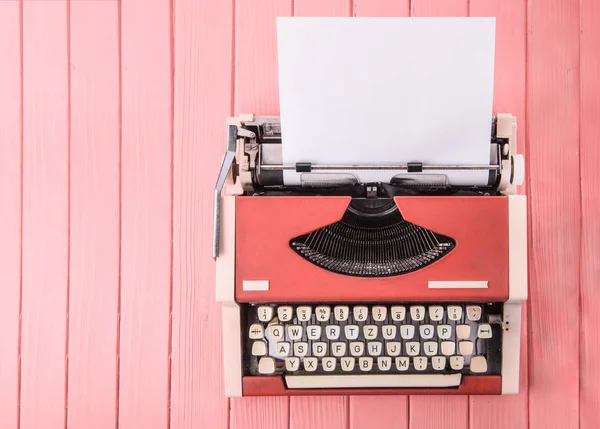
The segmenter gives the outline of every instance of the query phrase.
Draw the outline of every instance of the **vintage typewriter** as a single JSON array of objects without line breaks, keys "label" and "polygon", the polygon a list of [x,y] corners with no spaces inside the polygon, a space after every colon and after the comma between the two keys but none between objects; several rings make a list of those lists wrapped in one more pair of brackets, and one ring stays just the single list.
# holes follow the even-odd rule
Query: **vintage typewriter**
[{"label": "vintage typewriter", "polygon": [[[491,119],[490,165],[427,165],[417,162],[400,165],[282,165],[282,139],[279,118],[245,115],[228,120],[227,148],[215,191],[215,222],[214,251],[217,267],[217,300],[222,303],[225,386],[227,396],[349,394],[517,394],[519,382],[521,304],[527,297],[527,229],[525,196],[515,194],[525,175],[523,157],[516,153],[516,117],[500,113]],[[451,186],[440,171],[486,170],[490,178],[485,186]],[[364,169],[402,170],[387,182],[361,183],[350,173]],[[302,174],[302,184],[285,187],[282,173],[288,169]]]}]

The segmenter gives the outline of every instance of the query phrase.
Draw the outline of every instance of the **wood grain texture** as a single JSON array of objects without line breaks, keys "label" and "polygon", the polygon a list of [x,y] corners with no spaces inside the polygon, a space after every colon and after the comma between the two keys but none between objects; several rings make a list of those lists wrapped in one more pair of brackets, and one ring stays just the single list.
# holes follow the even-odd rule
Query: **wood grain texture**
[{"label": "wood grain texture", "polygon": [[544,2],[529,0],[528,5],[527,88],[529,177],[532,256],[530,260],[530,324],[529,415],[530,427],[535,429],[548,427],[566,429],[579,428],[579,355],[580,317],[579,306],[581,210],[579,175],[579,2],[556,0]]},{"label": "wood grain texture", "polygon": [[120,180],[119,49],[118,2],[75,1],[70,5],[71,127],[70,170],[71,189],[70,204],[70,269],[68,379],[68,427],[76,428],[103,429],[115,428],[117,421],[117,343],[118,321],[120,225]]},{"label": "wood grain texture", "polygon": [[447,17],[445,16],[454,17],[468,16],[469,5],[468,0],[411,0],[410,5],[410,16],[418,16]]},{"label": "wood grain texture", "polygon": [[0,2],[0,90],[0,157],[0,182],[2,189],[0,193],[0,353],[0,403],[2,407],[0,414],[0,428],[17,429],[19,421],[19,366],[21,263],[21,201],[22,134],[21,97],[22,84],[21,77],[21,17],[19,2]]},{"label": "wood grain texture", "polygon": [[[410,396],[409,401],[409,429],[426,429],[436,427],[445,423],[445,428],[468,429],[469,405],[468,396],[459,396],[455,397],[445,396]],[[467,16],[468,4],[467,0],[449,0],[445,1],[431,0],[411,0],[410,16]]]},{"label": "wood grain texture", "polygon": [[[511,113],[517,117],[518,153],[527,154],[525,132],[527,126],[525,113],[526,61],[526,0],[510,0],[499,2],[492,0],[470,0],[470,16],[496,16],[496,36],[494,98],[493,113]],[[521,329],[520,390],[518,395],[498,397],[470,396],[469,415],[470,429],[487,428],[527,428],[528,422],[527,319],[527,302],[523,304]],[[526,168],[527,175],[530,169]]]},{"label": "wood grain texture", "polygon": [[253,113],[257,115],[279,115],[279,106],[276,30],[276,16],[290,16],[292,12],[292,0],[237,0],[235,4],[235,67],[234,114]]},{"label": "wood grain texture", "polygon": [[353,9],[353,15],[359,17],[368,17],[409,16],[409,0],[354,0]]},{"label": "wood grain texture", "polygon": [[[371,429],[374,421],[373,416],[377,416],[377,426],[381,429],[404,429],[408,428],[408,396],[396,396],[392,397],[384,396],[351,396],[349,400],[349,429]],[[409,0],[354,0],[354,16],[408,16],[409,12]]]},{"label": "wood grain texture", "polygon": [[600,163],[600,138],[597,131],[600,118],[600,5],[597,1],[583,0],[581,4],[581,46],[581,75],[580,88],[581,100],[580,123],[580,143],[582,215],[581,294],[581,308],[580,383],[580,429],[593,429],[598,427],[600,404],[600,367],[597,362],[600,351],[600,315],[596,308],[600,298],[598,283],[600,276],[600,192],[600,175],[597,168]]},{"label": "wood grain texture", "polygon": [[[249,113],[260,115],[279,114],[279,101],[277,69],[276,16],[290,16],[292,12],[292,0],[235,0],[235,27],[234,56],[235,60],[234,81],[234,114]],[[266,398],[231,399],[230,424],[231,429],[279,429],[288,428],[289,398]]]},{"label": "wood grain texture", "polygon": [[351,396],[349,404],[350,415],[349,416],[349,429],[372,429],[375,422],[378,429],[407,429],[409,424],[408,419],[408,396]]},{"label": "wood grain texture", "polygon": [[411,396],[409,400],[410,413],[409,414],[409,429],[428,429],[440,427],[446,429],[461,429],[468,428],[468,414],[467,409],[468,401],[468,397],[456,396]]},{"label": "wood grain texture", "polygon": [[122,183],[121,311],[120,336],[119,429],[139,428],[160,429],[167,428],[169,423],[169,370],[172,228],[171,216],[172,196],[172,130],[171,15],[169,0],[124,0],[121,5],[122,81]]},{"label": "wood grain texture", "polygon": [[67,2],[63,1],[46,2],[24,2],[23,9],[23,214],[22,259],[22,322],[21,371],[21,404],[20,429],[55,429],[65,427],[66,403],[66,364],[67,320],[69,221],[69,188],[68,177],[69,143]]},{"label": "wood grain texture", "polygon": [[213,226],[212,219],[212,205],[213,189],[224,150],[224,118],[231,114],[233,7],[233,1],[191,0],[178,0],[175,4],[175,23],[174,166],[173,220],[174,224],[172,353],[171,412],[171,429],[188,429],[203,428],[226,429],[228,425],[229,403],[224,394],[220,307],[215,301],[215,270],[211,244]]},{"label": "wood grain texture", "polygon": [[289,429],[348,429],[348,397],[344,396],[321,397],[307,396],[305,397],[296,397],[291,399],[290,404]]},{"label": "wood grain texture", "polygon": [[231,399],[230,422],[229,428],[234,429],[248,429],[252,428],[263,429],[274,429],[289,428],[289,401],[287,397],[246,397],[248,398]]},{"label": "wood grain texture", "polygon": [[330,16],[334,17],[339,16],[351,16],[352,14],[353,2],[346,0],[325,0],[321,1],[315,0],[294,0],[293,5],[293,16],[304,16],[309,17],[314,16],[318,17],[325,16]]}]

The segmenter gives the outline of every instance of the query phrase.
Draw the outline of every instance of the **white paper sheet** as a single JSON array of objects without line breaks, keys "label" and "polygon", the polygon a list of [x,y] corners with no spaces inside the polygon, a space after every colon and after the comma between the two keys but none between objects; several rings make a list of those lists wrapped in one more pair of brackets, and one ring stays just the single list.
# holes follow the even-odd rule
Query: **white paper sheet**
[{"label": "white paper sheet", "polygon": [[[495,18],[287,18],[278,18],[278,47],[280,110],[283,141],[283,163],[291,165],[301,161],[319,164],[404,164],[408,162],[443,165],[464,164],[489,164],[492,110],[495,31]],[[448,175],[450,183],[458,185],[486,184],[489,171],[451,172],[433,172]],[[387,181],[399,171],[354,171],[362,182]],[[289,185],[299,183],[301,176],[293,171],[285,171],[284,182]]]}]

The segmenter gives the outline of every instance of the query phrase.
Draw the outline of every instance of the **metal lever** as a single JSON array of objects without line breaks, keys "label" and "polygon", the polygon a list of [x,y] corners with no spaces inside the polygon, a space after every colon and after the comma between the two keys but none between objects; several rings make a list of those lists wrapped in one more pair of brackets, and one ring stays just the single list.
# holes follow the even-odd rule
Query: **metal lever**
[{"label": "metal lever", "polygon": [[213,258],[217,258],[219,253],[220,229],[220,218],[221,196],[221,192],[235,156],[238,133],[236,125],[228,125],[227,130],[227,150],[223,158],[221,167],[214,191],[214,220],[213,243]]}]

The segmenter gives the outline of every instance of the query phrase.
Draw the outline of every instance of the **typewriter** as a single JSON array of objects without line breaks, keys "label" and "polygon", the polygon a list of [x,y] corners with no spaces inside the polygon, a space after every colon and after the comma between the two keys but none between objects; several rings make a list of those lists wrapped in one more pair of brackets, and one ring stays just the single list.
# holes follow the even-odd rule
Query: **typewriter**
[{"label": "typewriter", "polygon": [[[509,114],[496,114],[491,120],[489,165],[429,165],[418,162],[394,165],[322,165],[306,163],[283,165],[280,117],[244,115],[227,120],[227,147],[215,190],[215,224],[213,253],[217,266],[216,298],[222,304],[225,390],[228,397],[279,395],[386,394],[516,394],[519,388],[521,302],[527,299],[527,241],[526,196],[516,194],[516,187],[523,182],[524,160],[516,151],[516,118]],[[489,173],[488,184],[453,186],[440,171],[483,170]],[[361,183],[352,172],[363,169],[387,169],[401,172],[385,182]],[[292,170],[303,176],[300,185],[285,186],[282,173]]]}]

